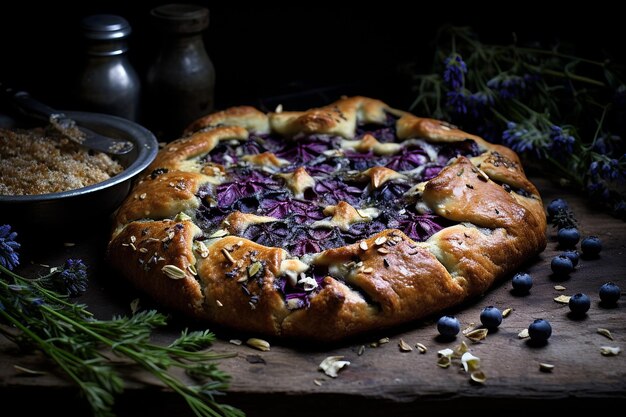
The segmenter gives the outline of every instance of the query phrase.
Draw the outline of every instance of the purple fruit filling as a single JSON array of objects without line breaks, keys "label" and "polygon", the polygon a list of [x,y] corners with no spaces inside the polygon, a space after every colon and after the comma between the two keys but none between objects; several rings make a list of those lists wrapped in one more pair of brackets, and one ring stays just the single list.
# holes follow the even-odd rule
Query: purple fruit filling
[{"label": "purple fruit filling", "polygon": [[[342,137],[327,135],[297,135],[288,139],[274,134],[266,135],[251,134],[246,141],[223,141],[210,153],[201,159],[201,163],[226,165],[228,174],[225,181],[218,185],[207,184],[197,193],[202,203],[195,216],[199,226],[209,234],[216,229],[228,214],[234,211],[278,218],[272,222],[252,224],[243,231],[242,236],[263,245],[284,248],[296,257],[354,243],[386,229],[399,229],[415,240],[424,241],[441,229],[455,223],[433,214],[421,214],[416,211],[416,197],[407,196],[407,192],[414,184],[434,178],[451,158],[461,155],[469,157],[478,155],[480,151],[476,143],[470,140],[452,143],[426,144],[419,141],[409,141],[394,155],[376,155],[372,152],[361,152],[341,149]],[[377,217],[351,224],[347,230],[327,225],[312,227],[312,223],[331,218],[323,213],[325,207],[335,205],[343,201],[358,209],[377,208]],[[403,142],[397,139],[395,129],[396,117],[389,115],[383,125],[360,125],[357,129],[357,139],[371,133],[380,142]],[[313,177],[315,185],[296,198],[283,179],[275,174],[292,172],[299,167],[304,167],[309,175]],[[362,172],[375,166],[383,166],[403,174],[405,179],[389,180],[374,190]],[[288,163],[271,168],[246,164],[240,159],[245,155],[270,152]],[[301,298],[301,292],[286,293],[288,297]]]}]

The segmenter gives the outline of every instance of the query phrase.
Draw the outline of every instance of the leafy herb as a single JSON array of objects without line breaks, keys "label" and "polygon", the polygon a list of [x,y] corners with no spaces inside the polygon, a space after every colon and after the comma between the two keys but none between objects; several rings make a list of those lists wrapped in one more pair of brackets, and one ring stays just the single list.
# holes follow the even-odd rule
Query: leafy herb
[{"label": "leafy herb", "polygon": [[[168,346],[162,346],[151,343],[150,339],[153,329],[166,325],[166,317],[153,310],[140,312],[130,317],[115,317],[111,320],[99,320],[94,318],[85,305],[72,303],[67,296],[51,289],[65,284],[64,294],[77,294],[85,289],[86,267],[81,260],[68,260],[62,270],[38,279],[28,279],[12,271],[19,262],[15,232],[10,232],[10,226],[0,226],[0,296],[0,333],[24,349],[39,349],[60,367],[78,386],[97,417],[113,416],[114,397],[123,391],[124,385],[119,368],[128,364],[112,360],[108,352],[124,357],[152,374],[165,385],[183,397],[195,415],[200,417],[217,416],[233,417],[244,415],[240,410],[216,402],[215,396],[226,387],[229,377],[217,368],[215,361],[232,355],[214,353],[205,349],[216,339],[210,331],[182,332],[181,336]],[[188,385],[169,371],[173,368],[181,369],[200,382],[196,385]]]},{"label": "leafy herb", "polygon": [[507,145],[520,154],[531,167],[534,161],[543,171],[559,179],[562,185],[570,185],[587,193],[591,201],[611,210],[620,217],[626,218],[626,147],[623,140],[626,134],[626,87],[622,68],[609,60],[597,61],[571,55],[560,45],[550,49],[520,46],[517,42],[510,45],[494,45],[481,43],[469,28],[447,27],[439,32],[432,73],[413,76],[417,96],[410,109],[451,121],[469,131],[476,132],[490,141]]}]

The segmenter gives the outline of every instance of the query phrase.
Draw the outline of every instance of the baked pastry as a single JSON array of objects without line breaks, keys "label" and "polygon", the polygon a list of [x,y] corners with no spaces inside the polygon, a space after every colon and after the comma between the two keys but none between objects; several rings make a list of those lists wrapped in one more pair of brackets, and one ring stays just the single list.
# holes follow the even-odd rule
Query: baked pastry
[{"label": "baked pastry", "polygon": [[201,319],[254,334],[327,342],[419,319],[486,291],[495,280],[509,274],[545,247],[545,215],[538,191],[526,178],[518,157],[511,149],[490,143],[441,121],[417,117],[368,97],[344,98],[328,106],[303,112],[276,111],[267,115],[251,107],[236,107],[203,117],[190,125],[182,138],[166,145],[116,213],[114,230],[108,248],[108,261],[133,283],[163,305]]}]

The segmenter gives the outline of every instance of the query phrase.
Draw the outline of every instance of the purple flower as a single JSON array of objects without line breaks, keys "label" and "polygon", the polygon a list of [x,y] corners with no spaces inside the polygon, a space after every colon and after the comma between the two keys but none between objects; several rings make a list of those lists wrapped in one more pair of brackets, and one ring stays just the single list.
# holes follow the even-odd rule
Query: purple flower
[{"label": "purple flower", "polygon": [[2,225],[0,228],[0,264],[7,269],[12,270],[19,265],[19,255],[17,252],[21,245],[15,241],[17,234],[16,232],[11,232],[11,225]]},{"label": "purple flower", "polygon": [[485,92],[480,91],[469,95],[467,102],[467,106],[471,112],[471,113],[474,118],[478,118],[482,116],[486,110],[488,110],[494,103],[494,98],[493,94],[489,91]]},{"label": "purple flower", "polygon": [[456,90],[462,88],[464,85],[464,75],[468,72],[467,65],[459,54],[454,53],[447,57],[444,62],[445,66],[443,74],[443,78],[446,83],[450,89]]},{"label": "purple flower", "polygon": [[550,150],[554,153],[557,158],[564,159],[568,155],[573,152],[573,146],[575,142],[575,138],[569,134],[569,129],[564,129],[558,126],[551,126],[550,139],[551,139]]},{"label": "purple flower", "polygon": [[487,82],[487,86],[498,94],[501,99],[510,99],[518,97],[527,89],[527,77],[516,75],[509,75],[505,73],[502,73],[491,79]]},{"label": "purple flower", "polygon": [[54,279],[55,286],[58,292],[67,294],[71,297],[75,297],[81,295],[86,292],[88,284],[87,273],[87,267],[81,259],[67,259],[62,270]]},{"label": "purple flower", "polygon": [[533,142],[530,139],[530,133],[528,129],[513,122],[509,121],[507,124],[507,129],[502,132],[502,143],[519,153],[530,152],[534,150]]},{"label": "purple flower", "polygon": [[467,105],[466,98],[465,94],[463,90],[455,90],[447,92],[446,97],[447,97],[446,102],[446,106],[454,112],[458,114],[467,114]]}]

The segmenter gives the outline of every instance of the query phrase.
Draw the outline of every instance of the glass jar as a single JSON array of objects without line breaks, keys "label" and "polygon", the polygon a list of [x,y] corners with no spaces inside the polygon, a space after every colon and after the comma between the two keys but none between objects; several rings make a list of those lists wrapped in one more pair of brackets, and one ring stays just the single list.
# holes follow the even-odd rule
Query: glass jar
[{"label": "glass jar", "polygon": [[120,116],[133,121],[137,120],[139,114],[140,96],[140,79],[129,61],[126,53],[128,49],[127,40],[131,32],[130,23],[120,16],[103,14],[88,16],[82,20],[81,25],[85,42],[85,60],[84,65],[77,79],[75,97],[80,110],[105,113]]},{"label": "glass jar", "polygon": [[211,112],[214,106],[215,69],[205,49],[202,33],[209,25],[209,10],[201,6],[185,4],[169,4],[154,8],[151,12],[151,18],[162,35],[162,46],[155,61],[149,66],[147,74],[146,97],[148,126],[162,139],[167,141],[179,138],[186,126],[196,119]]}]

